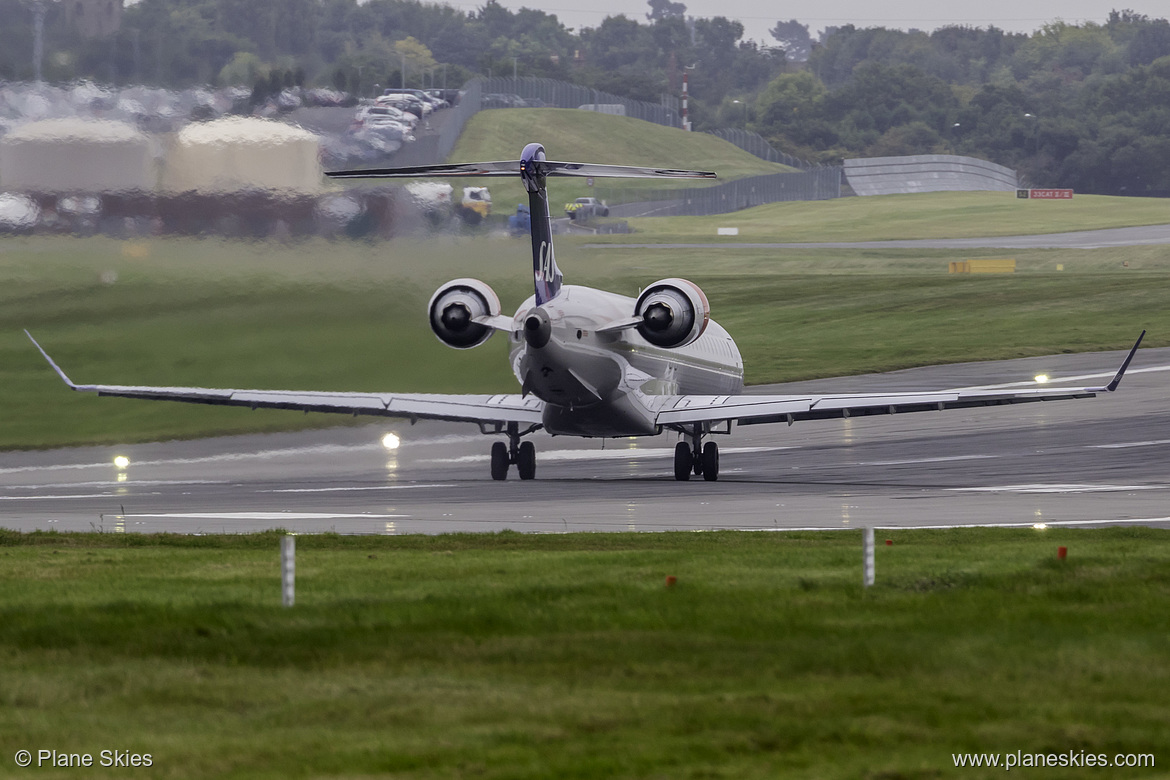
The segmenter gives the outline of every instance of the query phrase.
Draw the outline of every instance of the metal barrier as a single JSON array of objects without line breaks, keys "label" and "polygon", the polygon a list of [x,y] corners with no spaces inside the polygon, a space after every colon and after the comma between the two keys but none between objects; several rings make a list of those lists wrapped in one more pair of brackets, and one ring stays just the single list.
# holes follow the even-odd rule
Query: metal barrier
[{"label": "metal barrier", "polygon": [[1019,178],[1014,170],[977,158],[949,155],[912,155],[914,156],[883,157],[845,160],[844,172],[848,183],[858,195],[903,194],[942,191],[1015,191]]},{"label": "metal barrier", "polygon": [[[841,197],[841,169],[832,165],[799,172],[771,174],[734,180],[718,186],[637,191],[637,196],[646,202],[628,204],[611,209],[611,215],[622,217],[653,216],[698,216],[728,213],[772,202],[822,200]],[[608,200],[606,193],[613,192],[613,200],[628,199],[631,192],[618,193],[617,188],[597,187],[598,196]]]}]

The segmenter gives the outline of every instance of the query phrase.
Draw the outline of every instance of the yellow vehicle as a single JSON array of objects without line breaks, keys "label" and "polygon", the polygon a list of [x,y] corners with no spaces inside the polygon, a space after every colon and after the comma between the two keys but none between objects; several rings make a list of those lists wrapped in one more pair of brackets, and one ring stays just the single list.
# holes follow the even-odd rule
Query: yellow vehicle
[{"label": "yellow vehicle", "polygon": [[487,217],[491,212],[491,195],[487,187],[465,187],[463,190],[463,197],[461,205],[464,210],[476,213],[480,219]]},{"label": "yellow vehicle", "polygon": [[587,220],[596,216],[606,217],[610,214],[606,203],[593,197],[582,197],[571,203],[565,205],[565,211],[571,220]]}]

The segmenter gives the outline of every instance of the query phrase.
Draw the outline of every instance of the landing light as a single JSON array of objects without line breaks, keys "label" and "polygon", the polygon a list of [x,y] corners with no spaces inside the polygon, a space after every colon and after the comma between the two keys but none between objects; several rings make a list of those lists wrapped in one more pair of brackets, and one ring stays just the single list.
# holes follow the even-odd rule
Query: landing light
[{"label": "landing light", "polygon": [[1036,523],[1032,526],[1034,530],[1040,531],[1044,531],[1048,529],[1047,524],[1043,523]]},{"label": "landing light", "polygon": [[1050,377],[1046,374],[1039,374],[1034,377],[1034,381],[1040,384],[1048,383]]},{"label": "landing light", "polygon": [[114,458],[113,462],[116,468],[120,470],[124,470],[128,467],[130,462],[128,457],[119,455]]},{"label": "landing light", "polygon": [[400,440],[399,436],[392,432],[384,435],[381,441],[382,445],[388,450],[395,450],[399,448],[400,444]]}]

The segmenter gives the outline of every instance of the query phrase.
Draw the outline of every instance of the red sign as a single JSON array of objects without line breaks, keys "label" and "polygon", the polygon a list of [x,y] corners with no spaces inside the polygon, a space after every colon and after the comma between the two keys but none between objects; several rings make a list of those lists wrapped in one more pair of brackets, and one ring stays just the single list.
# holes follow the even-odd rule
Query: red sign
[{"label": "red sign", "polygon": [[1029,192],[1029,199],[1072,199],[1074,191],[1071,189],[1031,189]]}]

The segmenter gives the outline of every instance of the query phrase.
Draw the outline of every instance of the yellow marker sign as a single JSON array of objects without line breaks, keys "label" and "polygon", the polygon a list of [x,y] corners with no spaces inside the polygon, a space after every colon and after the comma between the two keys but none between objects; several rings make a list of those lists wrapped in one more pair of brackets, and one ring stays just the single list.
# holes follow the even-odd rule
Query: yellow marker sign
[{"label": "yellow marker sign", "polygon": [[949,263],[949,273],[1014,273],[1016,269],[1016,260],[1011,258],[988,258],[986,259],[975,259],[963,261],[953,261]]}]

